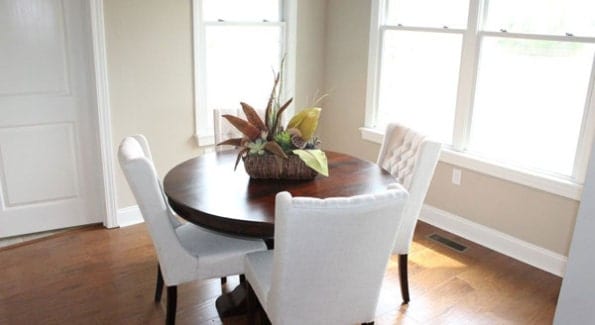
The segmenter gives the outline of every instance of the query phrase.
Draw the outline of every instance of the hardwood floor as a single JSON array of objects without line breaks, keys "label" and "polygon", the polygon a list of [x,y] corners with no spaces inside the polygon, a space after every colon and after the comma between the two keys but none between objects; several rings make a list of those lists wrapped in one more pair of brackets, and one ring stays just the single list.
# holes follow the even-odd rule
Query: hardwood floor
[{"label": "hardwood floor", "polygon": [[[144,224],[111,230],[95,227],[64,233],[13,248],[0,248],[0,324],[164,324],[166,298],[159,304],[153,303],[153,299],[157,262],[151,242]],[[411,302],[407,305],[401,305],[397,256],[393,256],[386,274],[377,310],[376,324],[551,324],[561,283],[561,279],[420,222],[417,228],[409,263]],[[220,324],[213,302],[220,293],[220,280],[216,279],[178,286],[177,324]],[[460,253],[426,238],[433,231],[469,247],[464,253]],[[225,324],[245,324],[245,319],[241,318],[225,319]],[[234,276],[225,286],[225,290],[232,290],[239,280]]]}]

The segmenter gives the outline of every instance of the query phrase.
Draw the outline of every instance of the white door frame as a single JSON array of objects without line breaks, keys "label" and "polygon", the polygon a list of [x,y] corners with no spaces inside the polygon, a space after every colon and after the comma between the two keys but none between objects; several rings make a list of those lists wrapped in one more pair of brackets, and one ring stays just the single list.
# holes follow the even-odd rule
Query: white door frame
[{"label": "white door frame", "polygon": [[95,76],[98,116],[98,124],[100,151],[105,201],[104,205],[106,214],[103,223],[105,227],[110,228],[118,227],[117,212],[117,199],[114,175],[114,159],[111,123],[110,104],[107,61],[104,19],[103,0],[90,0],[90,9],[93,49],[93,56]]}]

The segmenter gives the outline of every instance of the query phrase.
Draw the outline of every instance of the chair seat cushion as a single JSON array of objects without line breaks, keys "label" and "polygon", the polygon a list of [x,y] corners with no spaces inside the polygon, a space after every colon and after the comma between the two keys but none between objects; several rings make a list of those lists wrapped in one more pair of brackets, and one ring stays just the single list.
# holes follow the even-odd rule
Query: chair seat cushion
[{"label": "chair seat cushion", "polygon": [[258,299],[265,310],[267,310],[267,299],[271,284],[272,279],[273,251],[266,251],[262,252],[259,252],[247,254],[245,258],[245,273],[247,280],[252,287]]},{"label": "chair seat cushion", "polygon": [[198,258],[198,268],[203,278],[224,276],[244,273],[244,266],[243,259],[245,254],[253,252],[262,251],[267,249],[263,240],[258,239],[230,236],[203,228],[190,223],[187,223],[175,229],[175,230],[181,244],[190,254]]}]

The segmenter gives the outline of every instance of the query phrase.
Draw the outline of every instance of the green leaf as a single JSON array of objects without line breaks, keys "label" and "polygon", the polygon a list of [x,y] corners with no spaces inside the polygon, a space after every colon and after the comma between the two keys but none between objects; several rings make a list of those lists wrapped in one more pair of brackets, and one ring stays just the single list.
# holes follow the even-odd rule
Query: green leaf
[{"label": "green leaf", "polygon": [[328,176],[328,165],[327,158],[325,154],[322,150],[317,149],[305,150],[299,149],[291,151],[295,154],[310,168],[316,171],[320,174],[324,176]]}]

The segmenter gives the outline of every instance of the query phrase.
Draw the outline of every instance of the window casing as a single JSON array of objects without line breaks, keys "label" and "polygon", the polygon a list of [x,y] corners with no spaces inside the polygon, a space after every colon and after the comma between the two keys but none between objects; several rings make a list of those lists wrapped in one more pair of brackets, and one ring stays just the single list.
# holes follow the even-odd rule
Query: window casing
[{"label": "window casing", "polygon": [[263,108],[267,101],[274,78],[274,73],[279,71],[282,58],[286,57],[283,76],[284,90],[282,96],[292,92],[294,64],[291,45],[293,28],[289,28],[286,21],[293,21],[290,11],[294,8],[291,0],[257,0],[248,2],[243,0],[193,0],[193,19],[195,95],[195,137],[199,146],[213,145],[213,109],[240,109],[240,100],[250,104],[257,108]]},{"label": "window casing", "polygon": [[[442,160],[514,181],[523,173],[526,180],[520,183],[576,199],[580,198],[580,185],[583,181],[595,124],[593,99],[595,47],[595,18],[578,20],[569,11],[553,25],[541,16],[556,17],[561,8],[552,9],[543,3],[564,6],[563,0],[542,1],[530,0],[530,6],[513,11],[511,5],[519,6],[516,1],[456,0],[447,2],[438,0],[377,0],[373,3],[366,120],[362,133],[365,138],[374,139],[374,129],[382,132],[389,121],[397,121],[421,130],[445,144],[446,149]],[[581,12],[578,8],[595,10],[595,6],[584,0],[574,0],[572,12]],[[441,8],[423,11],[419,9],[446,6]]]}]

